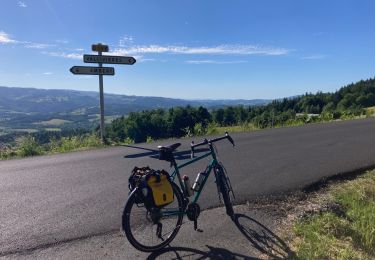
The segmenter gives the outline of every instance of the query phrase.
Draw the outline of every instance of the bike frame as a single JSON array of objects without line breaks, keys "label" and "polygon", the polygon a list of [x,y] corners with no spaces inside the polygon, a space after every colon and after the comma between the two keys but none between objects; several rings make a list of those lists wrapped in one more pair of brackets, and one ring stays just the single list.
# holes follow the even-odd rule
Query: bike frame
[{"label": "bike frame", "polygon": [[187,166],[203,159],[207,157],[211,156],[212,158],[211,162],[208,165],[205,171],[205,177],[203,180],[199,190],[195,192],[195,194],[192,199],[192,203],[196,203],[198,200],[207,180],[209,177],[212,170],[219,164],[217,160],[216,154],[213,145],[210,143],[208,144],[210,151],[202,155],[192,159],[178,166],[176,162],[172,163],[174,167],[174,171],[171,175],[171,179],[174,181],[175,177],[177,176],[183,196],[186,198],[185,189],[181,188],[186,188],[182,180],[180,173],[180,169],[181,169]]}]

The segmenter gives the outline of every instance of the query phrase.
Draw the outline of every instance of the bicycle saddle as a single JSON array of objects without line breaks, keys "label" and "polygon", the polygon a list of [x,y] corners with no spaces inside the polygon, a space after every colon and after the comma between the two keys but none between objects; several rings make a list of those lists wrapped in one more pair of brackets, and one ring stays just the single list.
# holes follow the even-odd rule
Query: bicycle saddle
[{"label": "bicycle saddle", "polygon": [[158,149],[161,150],[165,151],[166,152],[172,152],[178,148],[181,144],[182,143],[174,143],[174,144],[166,146],[158,146]]},{"label": "bicycle saddle", "polygon": [[159,160],[164,160],[170,162],[171,162],[171,166],[174,160],[173,153],[174,150],[178,148],[181,144],[182,143],[177,143],[167,146],[158,146],[159,152]]}]

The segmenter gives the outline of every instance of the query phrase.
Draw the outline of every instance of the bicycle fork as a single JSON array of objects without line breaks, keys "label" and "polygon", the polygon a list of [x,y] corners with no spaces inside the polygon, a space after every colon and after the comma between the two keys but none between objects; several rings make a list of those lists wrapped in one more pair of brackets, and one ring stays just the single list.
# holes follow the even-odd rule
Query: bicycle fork
[{"label": "bicycle fork", "polygon": [[[225,186],[226,190],[226,192],[231,193],[233,197],[233,199],[235,199],[235,195],[229,178],[224,167],[220,164],[220,166],[215,166],[214,170],[215,176],[215,183],[217,184],[217,188],[219,200],[222,204],[223,202],[223,201],[221,197],[221,191],[222,187],[220,187],[220,184],[219,182],[223,182],[221,185]],[[221,167],[222,170],[221,171],[219,167]],[[219,175],[223,175],[222,177]],[[219,179],[220,177],[221,179],[221,180]],[[222,192],[224,192],[223,190]]]}]

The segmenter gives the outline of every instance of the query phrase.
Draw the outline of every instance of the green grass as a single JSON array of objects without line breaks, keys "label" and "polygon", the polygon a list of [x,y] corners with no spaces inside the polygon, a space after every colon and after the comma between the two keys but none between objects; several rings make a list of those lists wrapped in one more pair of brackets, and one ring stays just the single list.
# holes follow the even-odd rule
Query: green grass
[{"label": "green grass", "polygon": [[367,117],[371,117],[375,116],[375,106],[371,107],[368,107],[364,110],[366,110],[366,115]]},{"label": "green grass", "polygon": [[18,132],[33,133],[35,133],[39,131],[36,129],[26,128],[24,129],[11,129],[11,131]]},{"label": "green grass", "polygon": [[61,129],[59,128],[44,128],[45,131],[54,132],[61,132]]},{"label": "green grass", "polygon": [[249,123],[246,124],[233,126],[217,127],[216,128],[217,134],[222,134],[226,132],[230,133],[239,132],[246,132],[258,130],[260,129],[256,127],[253,124]]},{"label": "green grass", "polygon": [[100,147],[102,146],[100,138],[93,134],[89,135],[83,136],[63,137],[59,139],[52,140],[48,147],[48,152],[53,153],[61,153],[80,150],[90,148],[96,147]]},{"label": "green grass", "polygon": [[67,123],[71,123],[72,121],[60,119],[53,119],[46,121],[42,121],[34,123],[35,124],[37,124],[45,126],[60,126]]},{"label": "green grass", "polygon": [[324,213],[313,215],[305,219],[298,221],[294,226],[295,237],[292,244],[296,251],[296,259],[375,259],[375,171],[370,171],[355,180],[341,184],[334,188],[329,192],[334,202],[340,205],[340,211],[329,211]]},{"label": "green grass", "polygon": [[94,134],[86,135],[68,137],[62,137],[58,139],[52,139],[50,143],[41,145],[30,135],[21,138],[17,141],[17,145],[14,147],[9,147],[6,149],[0,150],[0,160],[26,157],[57,153],[63,153],[73,151],[84,150],[92,148],[104,147],[105,145],[102,144],[100,138]]}]

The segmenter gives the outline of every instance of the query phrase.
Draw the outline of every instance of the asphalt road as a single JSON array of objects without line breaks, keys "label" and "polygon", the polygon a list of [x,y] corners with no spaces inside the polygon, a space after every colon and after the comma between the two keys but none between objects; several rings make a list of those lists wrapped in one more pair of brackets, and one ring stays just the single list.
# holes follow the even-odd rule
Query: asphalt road
[{"label": "asphalt road", "polygon": [[[147,151],[124,147],[112,148],[0,162],[0,256],[33,248],[41,247],[63,241],[69,241],[94,235],[109,233],[119,229],[122,210],[128,194],[127,179],[133,167],[148,165],[154,168],[169,168],[168,163],[150,158]],[[260,195],[280,193],[302,188],[325,177],[358,169],[375,166],[375,119],[367,119],[269,130],[231,135],[237,144],[234,149],[226,140],[218,144],[219,157],[227,168],[238,202],[250,200]],[[217,206],[219,202],[212,176],[209,184],[203,192],[200,203],[203,208]],[[197,173],[204,168],[204,161],[186,169],[185,173],[193,180]],[[178,151],[187,151],[179,157],[184,160],[189,154],[189,144],[192,139],[180,140],[183,144]],[[143,147],[154,148],[157,144],[142,144]],[[174,141],[162,142],[166,145]],[[200,138],[193,138],[197,143]]]}]

